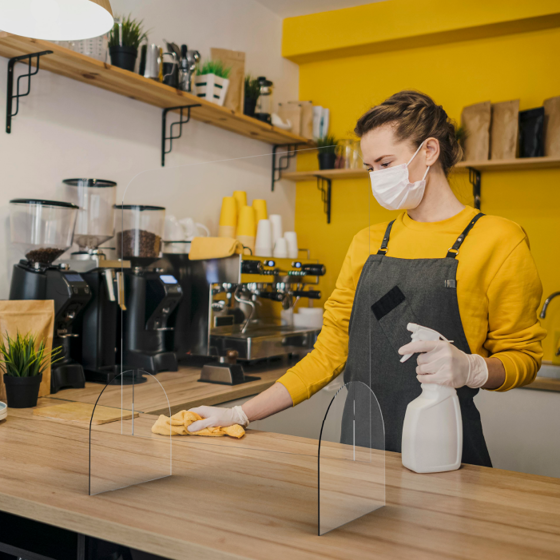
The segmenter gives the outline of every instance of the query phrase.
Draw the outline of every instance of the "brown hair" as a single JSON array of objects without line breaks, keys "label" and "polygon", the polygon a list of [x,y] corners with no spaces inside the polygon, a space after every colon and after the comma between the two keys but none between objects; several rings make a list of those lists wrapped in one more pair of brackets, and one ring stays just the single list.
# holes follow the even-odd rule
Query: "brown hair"
[{"label": "brown hair", "polygon": [[381,104],[374,107],[367,112],[359,119],[355,128],[355,133],[360,138],[368,132],[386,124],[393,125],[396,137],[399,141],[408,140],[412,142],[416,148],[425,140],[431,136],[439,141],[440,149],[439,161],[445,174],[462,158],[462,150],[456,139],[455,125],[449,118],[443,107],[438,105],[427,95],[414,91],[402,91],[391,96]]}]

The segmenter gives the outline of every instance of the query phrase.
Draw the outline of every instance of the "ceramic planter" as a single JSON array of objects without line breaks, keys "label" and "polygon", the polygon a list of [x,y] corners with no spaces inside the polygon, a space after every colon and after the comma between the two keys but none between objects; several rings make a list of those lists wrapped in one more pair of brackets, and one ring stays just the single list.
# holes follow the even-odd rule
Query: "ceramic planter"
[{"label": "ceramic planter", "polygon": [[336,155],[337,154],[333,153],[320,152],[318,155],[319,166],[320,170],[335,169]]},{"label": "ceramic planter", "polygon": [[37,376],[29,377],[16,377],[6,374],[3,376],[6,392],[8,408],[30,408],[36,406],[38,397],[39,389],[42,379],[42,374]]},{"label": "ceramic planter", "polygon": [[207,100],[218,105],[223,106],[229,84],[229,80],[218,76],[214,74],[206,74],[202,75],[194,76],[194,83],[197,97]]},{"label": "ceramic planter", "polygon": [[124,46],[114,46],[109,49],[112,65],[130,71],[134,72],[138,51],[136,48]]}]

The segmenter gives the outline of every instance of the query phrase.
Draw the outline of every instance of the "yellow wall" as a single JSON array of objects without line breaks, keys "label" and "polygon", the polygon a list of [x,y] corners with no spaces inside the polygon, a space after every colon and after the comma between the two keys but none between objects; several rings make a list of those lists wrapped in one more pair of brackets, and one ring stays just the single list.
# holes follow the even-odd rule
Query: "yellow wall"
[{"label": "yellow wall", "polygon": [[[410,49],[312,62],[300,65],[300,99],[308,99],[331,110],[331,132],[338,137],[350,137],[356,119],[371,106],[402,89],[417,89],[430,95],[445,108],[451,117],[458,120],[465,105],[488,100],[496,102],[519,98],[521,110],[542,105],[543,99],[560,94],[560,73],[558,69],[560,46],[560,28]],[[482,210],[486,213],[502,215],[521,224],[528,233],[534,256],[542,278],[545,295],[560,289],[560,169],[552,170],[484,173],[482,179]],[[298,183],[296,203],[296,224],[301,246],[309,247],[314,255],[327,265],[329,273],[322,283],[324,296],[331,292],[347,248],[354,234],[371,222],[376,222],[389,220],[393,214],[380,208],[371,196],[367,179],[333,181],[333,202],[332,223],[327,226],[315,182]],[[552,333],[560,330],[560,299],[552,303],[545,325],[550,331],[545,346],[545,359],[552,359]],[[470,188],[466,175],[460,174],[452,182],[461,199],[471,205]],[[317,168],[315,156],[308,154],[298,160],[298,169]]]}]

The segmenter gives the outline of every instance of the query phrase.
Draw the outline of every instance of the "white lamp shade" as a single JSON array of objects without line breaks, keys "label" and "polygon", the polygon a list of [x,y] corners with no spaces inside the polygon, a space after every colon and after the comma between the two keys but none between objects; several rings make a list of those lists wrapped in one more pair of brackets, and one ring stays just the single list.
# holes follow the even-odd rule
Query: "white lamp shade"
[{"label": "white lamp shade", "polygon": [[65,41],[85,39],[102,35],[110,30],[114,24],[112,12],[109,0],[0,0],[0,30],[19,35],[32,38],[55,41]]}]

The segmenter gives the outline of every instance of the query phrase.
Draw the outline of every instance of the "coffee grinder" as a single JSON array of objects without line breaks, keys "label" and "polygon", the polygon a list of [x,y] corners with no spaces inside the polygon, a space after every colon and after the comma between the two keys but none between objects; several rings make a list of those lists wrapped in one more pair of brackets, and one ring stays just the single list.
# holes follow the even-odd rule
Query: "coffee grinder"
[{"label": "coffee grinder", "polygon": [[10,200],[11,241],[26,257],[14,266],[10,291],[10,300],[54,300],[55,311],[53,348],[62,347],[61,359],[53,364],[51,371],[51,392],[55,393],[62,388],[70,387],[81,388],[85,386],[85,378],[82,366],[71,358],[70,341],[80,335],[72,331],[77,316],[87,304],[91,297],[90,287],[81,275],[74,271],[66,264],[55,265],[52,263],[71,247],[78,207],[72,203],[37,199],[22,199]]},{"label": "coffee grinder", "polygon": [[157,373],[163,371],[177,371],[178,367],[177,359],[170,337],[174,328],[170,317],[183,297],[181,286],[172,274],[166,274],[153,266],[161,257],[165,215],[165,208],[156,206],[134,205],[116,205],[115,220],[117,256],[130,262],[132,267],[124,270],[126,309],[123,313],[123,359],[126,368],[139,368],[151,373]]},{"label": "coffee grinder", "polygon": [[[130,268],[130,262],[108,259],[100,245],[114,237],[114,208],[117,184],[113,181],[83,178],[85,179],[65,179],[63,183],[67,199],[75,203],[79,207],[74,234],[74,241],[78,246],[78,251],[72,254],[68,263],[72,270],[79,272],[89,285],[92,293],[92,298],[78,319],[75,329],[81,336],[71,344],[72,356],[83,365],[87,382],[110,383],[115,376],[121,372],[118,353],[120,337],[120,309],[125,310],[123,268]],[[140,383],[147,380],[138,373],[124,375],[117,381],[124,383]]]}]

